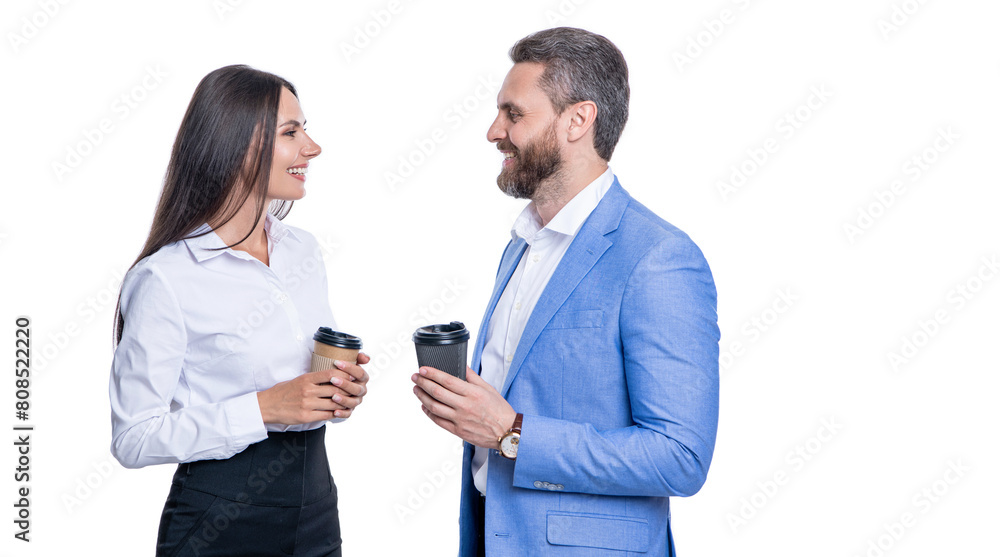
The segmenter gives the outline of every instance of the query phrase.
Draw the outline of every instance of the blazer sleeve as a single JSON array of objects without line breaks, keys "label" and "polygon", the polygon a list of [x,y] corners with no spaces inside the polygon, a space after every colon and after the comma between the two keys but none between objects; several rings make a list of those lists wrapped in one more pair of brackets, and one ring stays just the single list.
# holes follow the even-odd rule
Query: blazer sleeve
[{"label": "blazer sleeve", "polygon": [[187,345],[184,316],[177,298],[168,281],[154,265],[146,263],[131,270],[123,283],[120,310],[125,320],[122,338],[115,351],[109,388],[112,413],[112,453],[125,468],[137,468],[153,464],[228,458],[267,436],[255,393],[213,403],[174,409],[170,406],[177,386],[183,379],[182,372]]},{"label": "blazer sleeve", "polygon": [[655,496],[688,496],[697,492],[705,481],[713,453],[718,422],[719,392],[719,331],[717,323],[716,292],[710,269],[698,247],[686,236],[671,236],[651,248],[629,274],[620,307],[620,339],[633,426],[599,431],[590,424],[529,415],[523,417],[521,440],[514,470],[515,487],[608,495]]}]

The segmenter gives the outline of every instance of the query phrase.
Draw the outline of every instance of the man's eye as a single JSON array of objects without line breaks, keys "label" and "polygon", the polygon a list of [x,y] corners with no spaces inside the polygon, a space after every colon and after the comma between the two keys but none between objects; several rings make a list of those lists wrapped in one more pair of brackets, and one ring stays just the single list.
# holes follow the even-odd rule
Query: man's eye
[{"label": "man's eye", "polygon": [[509,112],[509,118],[513,121],[517,122],[516,121],[520,119],[522,115],[519,113],[515,112],[511,111],[513,112]]}]

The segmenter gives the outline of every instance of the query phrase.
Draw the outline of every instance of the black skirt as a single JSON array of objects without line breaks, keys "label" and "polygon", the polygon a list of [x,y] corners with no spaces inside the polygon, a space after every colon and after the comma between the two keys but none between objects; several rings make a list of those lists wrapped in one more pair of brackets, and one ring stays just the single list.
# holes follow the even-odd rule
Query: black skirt
[{"label": "black skirt", "polygon": [[325,445],[325,426],[306,432],[269,433],[267,439],[226,460],[208,460],[178,465],[161,518],[157,543],[156,556],[264,556],[287,555],[316,557],[341,556],[341,539],[337,505],[337,490],[330,472]]}]

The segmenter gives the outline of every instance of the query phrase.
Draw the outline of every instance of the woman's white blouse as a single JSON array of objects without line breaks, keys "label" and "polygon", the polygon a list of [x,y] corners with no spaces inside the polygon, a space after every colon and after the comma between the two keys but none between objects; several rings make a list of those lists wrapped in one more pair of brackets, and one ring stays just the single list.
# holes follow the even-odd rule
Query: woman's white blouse
[{"label": "woman's white blouse", "polygon": [[123,281],[120,310],[126,323],[114,356],[110,384],[113,434],[112,453],[128,469],[154,464],[228,458],[266,437],[268,431],[294,431],[318,428],[323,422],[291,426],[263,423],[256,393],[309,371],[313,334],[319,326],[336,327],[330,308],[325,267],[318,242],[310,233],[287,225],[267,213],[265,226],[270,252],[269,267],[247,253],[226,248],[222,239],[205,224],[196,233],[208,231],[205,235],[169,244],[133,267]]}]

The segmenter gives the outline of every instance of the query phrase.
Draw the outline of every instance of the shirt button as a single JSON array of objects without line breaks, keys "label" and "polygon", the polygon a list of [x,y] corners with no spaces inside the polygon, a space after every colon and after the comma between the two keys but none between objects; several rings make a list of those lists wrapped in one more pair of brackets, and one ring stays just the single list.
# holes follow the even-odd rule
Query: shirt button
[{"label": "shirt button", "polygon": [[507,363],[511,363],[513,359],[513,355],[511,354],[507,354],[505,359]]},{"label": "shirt button", "polygon": [[303,335],[299,334],[300,335],[296,335],[296,340],[298,341],[302,341],[303,339]]},{"label": "shirt button", "polygon": [[521,310],[522,306],[521,302],[516,302],[515,307],[514,305],[515,310]]},{"label": "shirt button", "polygon": [[535,262],[539,262],[541,258],[539,254],[538,256],[537,254],[533,256],[532,260]]}]

